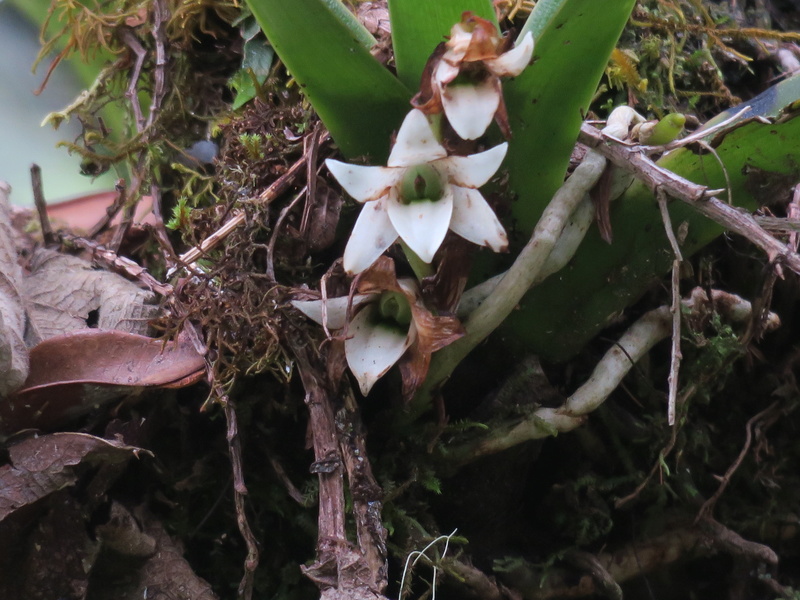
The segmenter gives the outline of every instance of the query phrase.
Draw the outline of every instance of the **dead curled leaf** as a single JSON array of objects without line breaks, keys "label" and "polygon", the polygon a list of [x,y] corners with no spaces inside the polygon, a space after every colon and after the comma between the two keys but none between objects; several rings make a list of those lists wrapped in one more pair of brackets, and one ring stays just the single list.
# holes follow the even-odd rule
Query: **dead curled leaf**
[{"label": "dead curled leaf", "polygon": [[39,344],[31,350],[31,369],[24,386],[0,404],[0,432],[9,433],[24,428],[51,429],[116,397],[154,387],[182,387],[198,381],[204,375],[205,359],[189,341],[183,338],[169,342],[114,330],[85,329],[54,337]]},{"label": "dead curled leaf", "polygon": [[80,474],[81,466],[85,467],[124,462],[137,455],[141,449],[82,433],[56,433],[38,437],[30,437],[9,447],[7,451],[9,459],[7,464],[0,466],[0,523],[21,508],[30,505],[54,492],[75,484]]},{"label": "dead curled leaf", "polygon": [[23,293],[30,321],[29,332],[26,340],[29,346],[69,331],[90,327],[119,330],[143,335],[147,333],[150,320],[156,315],[155,295],[151,292],[143,290],[115,273],[96,269],[89,263],[79,258],[48,250],[42,249],[36,252],[31,261],[31,274],[22,281]]}]

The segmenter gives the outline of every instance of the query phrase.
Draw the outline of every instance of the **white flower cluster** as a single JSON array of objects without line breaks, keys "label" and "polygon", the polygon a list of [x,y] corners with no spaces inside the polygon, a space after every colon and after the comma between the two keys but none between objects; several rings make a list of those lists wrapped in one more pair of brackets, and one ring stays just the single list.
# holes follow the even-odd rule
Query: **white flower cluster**
[{"label": "white flower cluster", "polygon": [[[507,233],[479,190],[499,169],[508,148],[507,142],[470,156],[449,155],[432,128],[429,117],[443,113],[455,133],[467,141],[482,136],[494,118],[507,137],[509,132],[499,77],[518,75],[532,59],[533,41],[529,32],[513,50],[509,39],[501,37],[492,23],[466,12],[453,28],[449,40],[436,49],[426,67],[420,92],[411,102],[416,107],[404,118],[386,166],[362,166],[326,159],[327,168],[350,196],[364,204],[344,252],[344,269],[351,274],[363,273],[357,297],[292,302],[302,313],[332,329],[347,332],[344,347],[346,359],[364,394],[396,363],[400,364],[406,398],[425,380],[431,353],[464,335],[455,317],[435,316],[424,306],[415,281],[395,278],[392,260],[380,256],[400,238],[424,263],[431,263],[449,229],[468,241],[500,253],[508,247]],[[348,303],[354,315],[347,324]]]}]

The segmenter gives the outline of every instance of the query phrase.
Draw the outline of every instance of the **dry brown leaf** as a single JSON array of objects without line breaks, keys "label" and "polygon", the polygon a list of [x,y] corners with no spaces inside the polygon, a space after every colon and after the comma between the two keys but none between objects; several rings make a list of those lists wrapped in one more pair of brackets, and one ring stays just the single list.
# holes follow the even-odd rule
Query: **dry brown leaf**
[{"label": "dry brown leaf", "polygon": [[16,244],[16,235],[11,223],[11,218],[9,198],[10,188],[5,182],[0,182],[0,397],[13,391],[24,383],[28,370],[28,356],[24,340],[25,324],[25,311],[19,288],[23,276],[17,261]]},{"label": "dry brown leaf", "polygon": [[147,333],[149,320],[155,316],[155,296],[151,292],[143,290],[115,273],[94,269],[90,263],[78,258],[43,249],[36,252],[31,262],[31,274],[21,283],[31,324],[27,341],[29,346],[66,332],[95,326],[100,329],[113,329],[142,335]]},{"label": "dry brown leaf", "polygon": [[187,339],[169,342],[114,330],[86,329],[61,335],[38,344],[31,351],[31,370],[24,386],[4,402],[0,402],[0,431],[11,432],[24,428],[55,428],[74,417],[92,410],[105,401],[149,387],[181,387],[196,382],[204,373],[205,359]]},{"label": "dry brown leaf", "polygon": [[0,523],[16,511],[76,482],[80,473],[79,465],[94,466],[101,464],[111,464],[126,461],[140,453],[141,449],[81,433],[57,433],[48,435],[28,438],[7,448],[10,463],[0,467]]},{"label": "dry brown leaf", "polygon": [[103,512],[97,512],[106,502],[106,492],[126,466],[128,460],[143,451],[138,448],[84,434],[74,433],[61,433],[25,439],[8,447],[8,463],[0,467],[0,565],[0,598],[69,598],[75,600],[86,600],[90,587],[89,578],[105,545],[98,536],[91,534],[91,521],[102,517]]}]

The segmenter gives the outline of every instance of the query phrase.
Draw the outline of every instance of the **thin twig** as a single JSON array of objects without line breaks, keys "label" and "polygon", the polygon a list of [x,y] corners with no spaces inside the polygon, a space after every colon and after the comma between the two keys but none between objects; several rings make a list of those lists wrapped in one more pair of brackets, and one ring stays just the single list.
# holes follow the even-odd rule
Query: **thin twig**
[{"label": "thin twig", "polygon": [[170,16],[163,0],[153,0],[153,24],[152,33],[155,43],[154,87],[148,117],[143,129],[148,129],[156,122],[166,91],[166,67],[167,63],[166,44],[166,34],[164,26]]},{"label": "thin twig", "polygon": [[[245,214],[242,209],[233,210],[233,216],[219,229],[208,237],[200,244],[190,249],[179,257],[179,265],[190,265],[205,254],[214,248],[225,239],[245,220]],[[277,179],[257,197],[256,203],[268,205],[283,193],[306,166],[305,157],[300,157],[289,170]]]},{"label": "thin twig", "polygon": [[682,356],[680,345],[681,331],[680,267],[683,260],[679,245],[674,233],[667,205],[667,196],[659,187],[657,191],[658,203],[667,237],[673,250],[674,258],[672,268],[671,287],[672,339],[670,371],[668,378],[668,424],[673,427],[675,423],[675,410],[677,397],[679,369]]},{"label": "thin twig", "polygon": [[[661,469],[663,461],[667,458],[675,446],[680,428],[673,427],[670,439],[665,446],[659,453],[658,459],[654,463],[649,473],[630,494],[624,497],[617,499],[614,504],[614,508],[620,508],[632,500],[639,496],[639,495],[647,485],[654,475]],[[697,390],[696,384],[690,384],[683,394],[678,404],[683,405]]]},{"label": "thin twig", "polygon": [[713,495],[705,501],[698,513],[695,522],[696,523],[702,519],[709,518],[716,503],[722,495],[730,482],[733,475],[738,469],[749,451],[752,442],[753,432],[753,426],[763,420],[774,412],[780,405],[780,401],[775,401],[766,408],[755,415],[747,421],[745,429],[746,433],[745,442],[739,454],[736,459],[729,467],[720,481],[720,485]]},{"label": "thin twig", "polygon": [[[800,225],[800,203],[800,184],[798,184],[794,187],[792,199],[787,208],[787,217],[786,222],[796,222]],[[788,244],[789,248],[796,252],[797,252],[800,245],[800,235],[798,235],[798,230],[799,228],[792,231],[789,237]]]},{"label": "thin twig", "polygon": [[729,230],[741,235],[762,249],[771,261],[779,260],[800,275],[800,256],[761,228],[752,215],[744,210],[729,205],[712,196],[725,190],[710,190],[705,186],[696,184],[672,172],[657,165],[640,150],[616,144],[609,144],[600,131],[590,126],[582,125],[579,141],[595,149],[617,165],[632,171],[652,189],[663,189],[669,196],[687,203],[701,213]]},{"label": "thin twig", "polygon": [[[135,213],[137,202],[130,202],[125,205],[121,222],[115,231],[109,246],[113,252],[118,253],[121,246],[132,224]],[[140,187],[137,183],[136,188]]]},{"label": "thin twig", "polygon": [[92,240],[66,233],[59,234],[60,240],[91,252],[93,260],[129,277],[140,283],[145,287],[163,296],[170,296],[173,292],[173,287],[168,284],[158,282],[146,269],[129,259],[121,256]]},{"label": "thin twig", "polygon": [[50,221],[47,212],[47,206],[43,191],[43,184],[42,180],[41,169],[37,164],[33,164],[30,169],[34,201],[37,211],[44,241],[47,246],[57,241],[53,233]]},{"label": "thin twig", "polygon": [[300,226],[300,233],[302,237],[305,237],[308,226],[311,210],[316,199],[317,163],[318,151],[321,144],[320,139],[324,129],[320,121],[315,127],[311,135],[304,138],[304,143],[306,143],[306,148],[304,152],[307,158],[307,163],[306,174],[308,194],[304,208]]},{"label": "thin twig", "polygon": [[144,47],[138,39],[133,29],[126,26],[119,27],[119,36],[125,44],[136,56],[128,87],[125,94],[131,105],[134,115],[136,128],[139,133],[143,130],[145,122],[138,96],[138,92],[137,87],[143,64],[147,53]]},{"label": "thin twig", "polygon": [[111,205],[107,207],[104,215],[89,231],[88,237],[93,239],[108,227],[110,223],[119,211],[125,204],[127,200],[127,188],[126,181],[120,177],[115,184],[116,197]]},{"label": "thin twig", "polygon": [[279,460],[268,451],[267,457],[277,477],[283,484],[290,498],[291,498],[298,504],[303,507],[308,507],[309,503],[303,494],[294,484],[288,476]]},{"label": "thin twig", "polygon": [[238,597],[244,600],[251,600],[254,586],[254,574],[259,562],[259,552],[256,538],[251,529],[246,515],[245,498],[248,492],[244,480],[241,441],[238,431],[238,421],[234,405],[230,399],[219,387],[215,385],[215,392],[218,401],[222,406],[227,424],[227,438],[233,474],[234,499],[236,512],[237,524],[247,547],[247,556],[244,563],[244,574],[238,589]]},{"label": "thin twig", "polygon": [[275,246],[283,223],[288,215],[294,208],[300,200],[307,196],[306,192],[308,188],[304,186],[296,196],[292,200],[289,204],[282,209],[277,220],[276,220],[268,246],[266,260],[266,267],[265,272],[268,278],[274,281],[275,279],[274,263],[273,259]]}]

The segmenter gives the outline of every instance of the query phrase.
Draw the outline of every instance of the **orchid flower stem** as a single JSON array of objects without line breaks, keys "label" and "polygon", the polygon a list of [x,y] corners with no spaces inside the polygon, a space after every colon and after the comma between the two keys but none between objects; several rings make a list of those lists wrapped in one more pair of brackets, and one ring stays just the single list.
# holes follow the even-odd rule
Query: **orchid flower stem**
[{"label": "orchid flower stem", "polygon": [[400,244],[409,264],[419,282],[424,278],[433,275],[435,272],[431,264],[425,263],[404,241],[400,240]]}]

